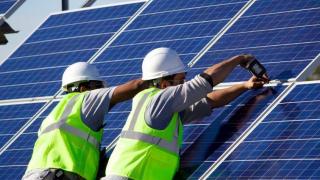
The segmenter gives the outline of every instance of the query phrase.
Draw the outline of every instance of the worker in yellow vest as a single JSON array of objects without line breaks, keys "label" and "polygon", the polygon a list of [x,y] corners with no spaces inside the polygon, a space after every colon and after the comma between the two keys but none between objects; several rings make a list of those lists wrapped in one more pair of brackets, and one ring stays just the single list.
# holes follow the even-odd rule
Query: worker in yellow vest
[{"label": "worker in yellow vest", "polygon": [[103,122],[105,114],[116,104],[131,98],[145,87],[143,81],[138,79],[130,81],[122,85],[115,87],[106,87],[106,84],[99,74],[98,70],[94,65],[83,62],[79,62],[69,66],[65,71],[62,78],[62,87],[67,93],[48,116],[44,119],[38,132],[38,138],[34,146],[32,157],[29,163],[26,173],[23,178],[24,180],[39,179],[86,179],[91,180],[96,179],[99,161],[100,146],[103,130]]},{"label": "worker in yellow vest", "polygon": [[142,68],[142,79],[147,81],[150,87],[137,94],[133,99],[132,110],[122,131],[120,137],[110,158],[106,170],[106,175],[103,179],[121,180],[125,179],[146,180],[165,180],[173,178],[179,166],[179,150],[182,143],[183,125],[184,124],[211,114],[213,108],[219,107],[227,104],[234,99],[247,90],[252,89],[261,88],[268,80],[266,74],[261,78],[253,77],[246,82],[222,90],[212,91],[213,87],[224,80],[231,71],[238,65],[246,66],[255,58],[250,55],[242,55],[236,56],[212,66],[189,81],[185,82],[186,70],[178,55],[174,50],[167,48],[157,48],[148,53],[143,61]]}]

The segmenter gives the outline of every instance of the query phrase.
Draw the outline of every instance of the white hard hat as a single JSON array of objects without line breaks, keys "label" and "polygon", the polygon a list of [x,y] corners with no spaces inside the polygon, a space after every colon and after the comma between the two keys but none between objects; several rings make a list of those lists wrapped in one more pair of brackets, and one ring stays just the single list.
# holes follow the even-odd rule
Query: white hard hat
[{"label": "white hard hat", "polygon": [[64,91],[67,91],[67,85],[73,84],[77,82],[93,80],[101,81],[105,84],[104,80],[101,78],[97,68],[93,65],[85,62],[78,62],[71,65],[64,71],[62,79],[62,87]]},{"label": "white hard hat", "polygon": [[169,48],[162,47],[153,50],[146,55],[143,61],[142,66],[142,80],[150,80],[175,74],[179,73],[186,72],[185,67],[176,51],[173,50]]}]

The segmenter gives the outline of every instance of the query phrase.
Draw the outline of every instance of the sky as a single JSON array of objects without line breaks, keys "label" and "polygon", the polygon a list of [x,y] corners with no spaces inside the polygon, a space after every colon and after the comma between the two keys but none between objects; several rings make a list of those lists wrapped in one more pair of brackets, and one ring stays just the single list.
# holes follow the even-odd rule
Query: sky
[{"label": "sky", "polygon": [[[0,45],[0,65],[15,51],[38,26],[52,13],[61,11],[61,0],[26,0],[24,4],[10,17],[6,20],[10,25],[15,30],[19,31],[19,33],[11,34],[5,34],[9,42],[5,45]],[[97,6],[111,4],[121,2],[128,2],[132,0],[97,0],[92,6]],[[69,9],[75,9],[80,8],[87,0],[69,0]]]}]

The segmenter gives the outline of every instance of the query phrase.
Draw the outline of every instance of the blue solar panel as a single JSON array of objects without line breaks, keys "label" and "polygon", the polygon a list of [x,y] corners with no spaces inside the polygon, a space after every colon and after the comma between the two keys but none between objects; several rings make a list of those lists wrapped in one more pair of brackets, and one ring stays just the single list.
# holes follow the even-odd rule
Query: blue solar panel
[{"label": "blue solar panel", "polygon": [[[77,61],[88,61],[97,50],[103,46],[107,41],[144,3],[134,3],[121,6],[106,7],[52,15],[26,40],[26,42],[19,47],[0,68],[1,90],[0,99],[6,99],[19,98],[54,95],[59,89],[59,85],[62,74],[67,65],[71,64]],[[35,92],[30,91],[31,87]]]},{"label": "blue solar panel", "polygon": [[150,6],[143,12],[148,13],[162,12],[166,11],[182,9],[191,8],[195,8],[209,6],[218,6],[221,4],[236,3],[240,1],[238,0],[186,0],[182,1],[162,0],[158,0],[153,2],[152,6]]},{"label": "blue solar panel", "polygon": [[[316,57],[320,50],[320,2],[315,0],[261,0],[254,3],[245,13],[222,37],[195,65],[193,70],[195,74],[214,62],[219,62],[225,58],[244,53],[250,53],[256,55],[259,60],[265,65],[272,79],[287,79],[294,78]],[[249,78],[249,74],[238,67],[226,81],[242,81]]]},{"label": "blue solar panel", "polygon": [[[240,1],[231,3],[227,3],[215,1],[186,1],[183,3],[177,0],[171,1],[161,0],[159,1],[153,1],[125,30],[94,62],[98,67],[100,71],[108,83],[114,85],[120,84],[132,79],[141,77],[141,66],[143,57],[151,50],[158,47],[170,47],[176,50],[181,56],[184,63],[187,64],[240,9],[244,6],[247,1]],[[103,145],[107,145],[118,135],[122,128],[129,112],[131,108],[131,103],[125,103],[119,108],[112,109],[110,116],[106,122],[105,134],[103,142]],[[158,8],[159,2],[163,4],[159,10]]]},{"label": "blue solar panel", "polygon": [[[20,136],[0,155],[0,179],[21,179],[25,171],[32,154],[34,144],[37,137],[37,133],[43,120],[50,112],[57,103],[54,103],[46,109]],[[29,107],[29,110],[32,109],[34,110],[36,108]],[[27,117],[26,115],[22,117]],[[44,105],[40,104],[42,106]]]},{"label": "blue solar panel", "polygon": [[[144,4],[142,2],[118,6],[97,8],[51,15],[0,67],[0,100],[54,95],[60,87],[62,73],[66,66],[79,60],[88,61],[122,25]],[[115,40],[94,62],[110,86],[118,85],[141,76],[141,65],[143,57],[152,49],[163,46],[170,47],[178,51],[185,65],[194,58],[249,0],[154,0]],[[285,98],[213,174],[211,178],[229,179],[238,178],[280,179],[289,178],[320,178],[319,153],[320,149],[319,136],[319,91],[320,85],[299,85]],[[245,13],[195,65],[188,74],[188,78],[202,71],[211,64],[240,53],[253,53],[264,64],[272,78],[287,79],[295,77],[316,57],[320,50],[320,10],[320,3],[316,0],[257,0]],[[211,116],[184,126],[184,139],[181,155],[181,169],[177,178],[198,179],[251,124],[286,87],[279,86],[245,93],[228,105],[214,110]],[[21,178],[31,157],[34,143],[37,137],[37,132],[43,120],[57,103],[54,103],[21,134],[0,156],[0,179],[17,179]],[[0,148],[5,143],[42,107],[43,103],[21,104],[0,107]],[[114,106],[106,117],[102,146],[108,146],[119,134],[131,109],[131,101]],[[238,67],[226,81],[244,81],[251,75]],[[0,15],[2,6],[0,1]]]},{"label": "blue solar panel", "polygon": [[[124,5],[118,6],[114,6],[103,8],[98,8],[87,10],[69,13],[65,14],[60,14],[54,15],[53,14],[54,18],[47,20],[42,26],[42,28],[45,28],[57,26],[63,26],[67,24],[87,23],[90,22],[96,21],[100,21],[102,22],[107,20],[112,21],[116,19],[129,18],[140,8],[143,3],[133,3],[131,4]],[[104,27],[107,28],[109,27]]]},{"label": "blue solar panel", "polygon": [[1,1],[0,2],[0,15],[3,14],[5,14],[16,2],[16,0],[3,0]]},{"label": "blue solar panel", "polygon": [[14,135],[15,135],[20,128],[43,106],[43,103],[33,103],[31,104],[10,105],[8,105],[0,106],[0,147],[1,147]]},{"label": "blue solar panel", "polygon": [[[187,8],[161,12],[148,10],[158,6],[158,1],[153,1],[147,8],[111,45],[95,62],[99,62],[99,66],[103,66],[102,63],[107,63],[127,60],[120,63],[128,63],[132,70],[126,73],[141,73],[141,61],[148,52],[154,48],[164,46],[171,47],[181,54],[183,61],[187,64],[195,54],[199,52],[212,38],[236,13],[247,1],[242,1],[237,3],[223,4],[219,4],[214,1],[206,2],[212,6],[206,7],[201,6],[203,3],[199,1],[195,2],[187,2],[193,4],[193,8]],[[200,11],[203,11],[201,16],[206,17],[206,21],[198,21],[202,17],[197,17]],[[164,5],[169,7],[171,3],[178,3],[181,1],[172,1],[168,4],[164,3],[167,1],[161,1]],[[107,67],[102,67],[106,71],[104,75],[108,75],[108,71]],[[109,67],[116,68],[115,66],[105,65]],[[170,13],[170,17],[166,15]]]},{"label": "blue solar panel", "polygon": [[131,103],[132,102],[129,101],[119,104],[112,108],[110,112],[105,116],[105,123],[104,132],[102,140],[102,146],[104,147],[110,144],[119,134],[126,121],[131,109]]},{"label": "blue solar panel", "polygon": [[319,157],[320,143],[319,139],[320,115],[319,103],[320,97],[319,92],[320,88],[320,84],[309,84],[307,85],[297,85],[283,101],[275,107],[275,108],[265,119],[235,150],[210,176],[212,178],[229,179],[236,178],[261,179],[320,179],[320,162]]},{"label": "blue solar panel", "polygon": [[[273,88],[266,88],[255,91],[249,91],[243,94],[230,104],[222,108],[218,108],[218,113],[214,110],[211,116],[208,117],[199,122],[195,122],[187,126],[188,128],[184,130],[185,139],[184,139],[188,146],[185,145],[182,152],[180,176],[187,177],[193,173],[202,174],[204,167],[207,167],[219,157],[251,124],[266,108],[284,89],[284,87],[280,86]],[[190,137],[186,139],[186,136],[192,136]],[[196,169],[200,167],[201,171]]]}]

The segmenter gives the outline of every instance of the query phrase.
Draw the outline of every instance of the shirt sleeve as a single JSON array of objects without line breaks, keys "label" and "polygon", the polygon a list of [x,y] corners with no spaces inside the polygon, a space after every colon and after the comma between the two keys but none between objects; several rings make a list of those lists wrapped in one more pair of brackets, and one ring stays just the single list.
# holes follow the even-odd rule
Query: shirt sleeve
[{"label": "shirt sleeve", "polygon": [[103,126],[103,122],[105,114],[107,113],[109,109],[110,103],[114,90],[117,87],[112,87],[108,88],[103,88],[90,91],[86,95],[82,104],[82,114],[81,114],[83,122],[94,131],[99,131]]},{"label": "shirt sleeve", "polygon": [[[205,106],[205,103],[201,103],[196,104],[195,103],[206,97],[207,94],[212,91],[212,87],[209,82],[208,82],[201,76],[197,75],[196,77],[189,81],[181,85],[175,86],[171,86],[163,90],[156,95],[154,97],[151,101],[147,108],[145,116],[146,123],[151,127],[157,129],[161,130],[166,128],[170,121],[173,113],[183,111],[187,109],[192,109],[188,110],[189,114],[193,113],[200,112],[197,107],[201,107]],[[193,108],[192,107],[193,104],[195,104]]]},{"label": "shirt sleeve", "polygon": [[182,116],[182,121],[184,124],[189,123],[196,120],[200,120],[204,117],[208,116],[212,113],[212,109],[209,102],[208,102],[207,98],[204,98],[190,106],[183,111],[181,112]]}]

